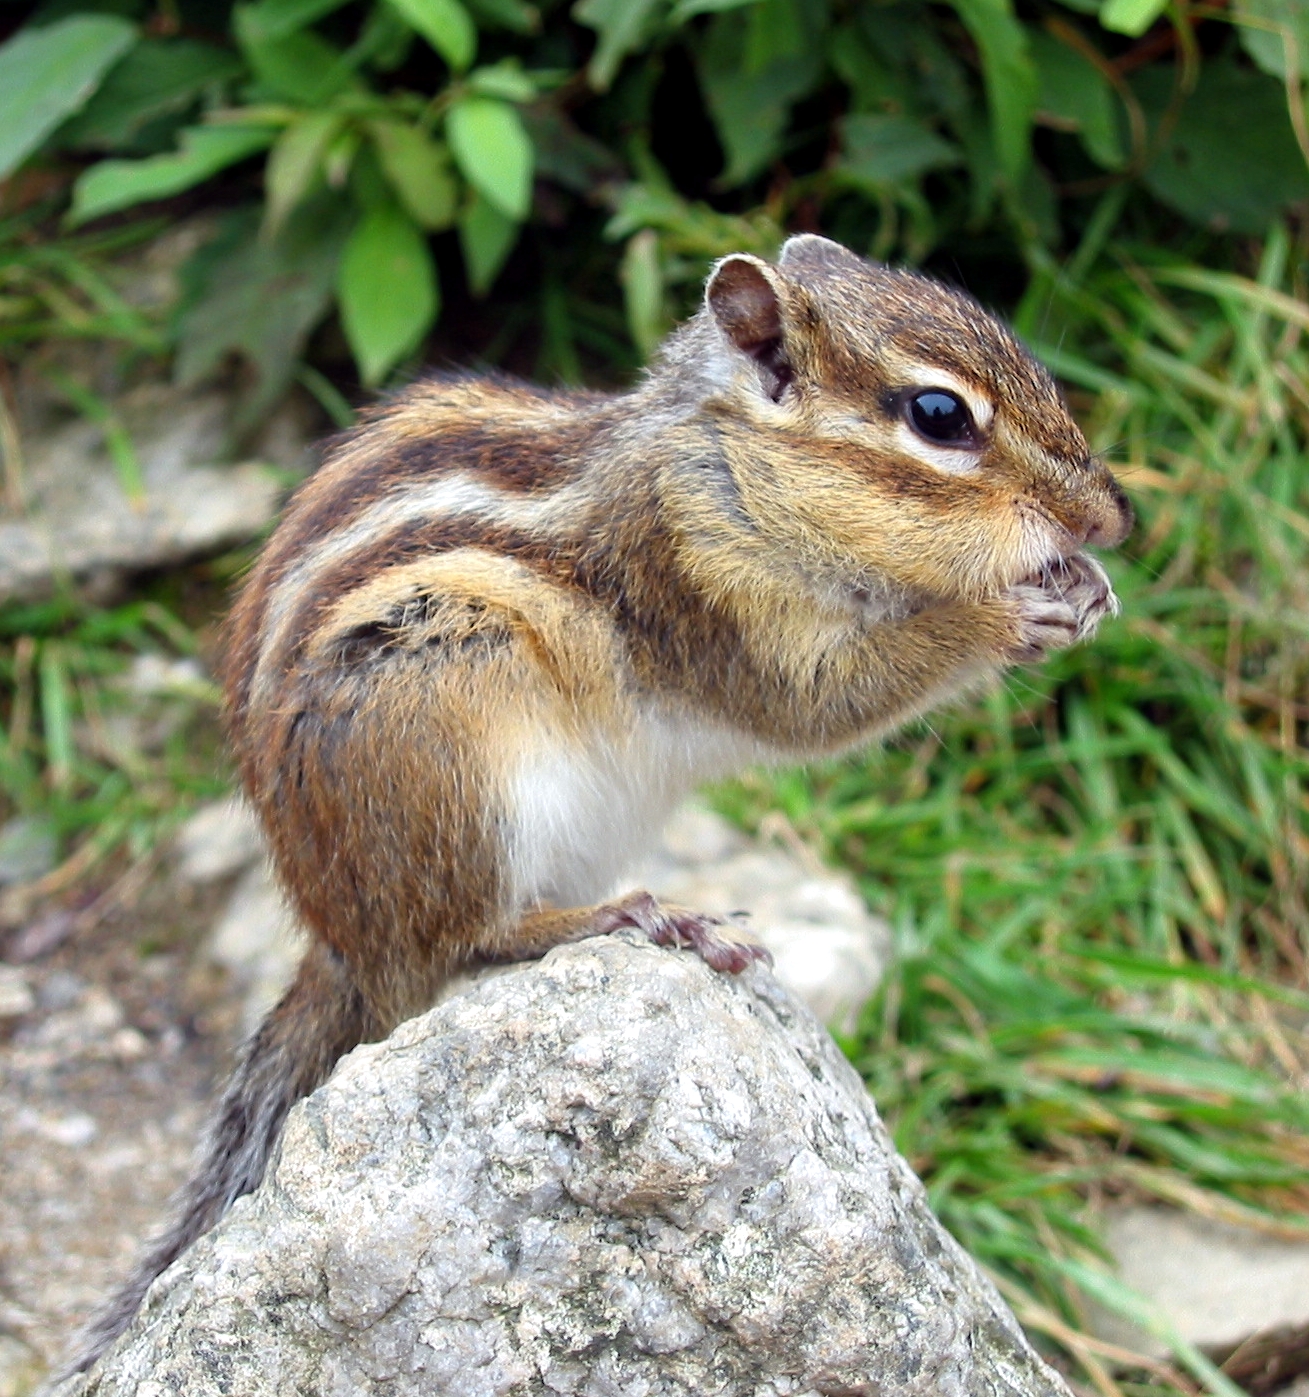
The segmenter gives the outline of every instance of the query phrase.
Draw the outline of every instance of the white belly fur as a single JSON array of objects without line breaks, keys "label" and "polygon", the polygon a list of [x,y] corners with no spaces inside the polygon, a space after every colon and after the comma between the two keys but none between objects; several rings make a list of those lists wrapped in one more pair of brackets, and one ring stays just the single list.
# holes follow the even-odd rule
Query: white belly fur
[{"label": "white belly fur", "polygon": [[517,910],[591,905],[615,892],[623,875],[651,848],[673,806],[698,784],[767,756],[756,740],[726,728],[712,727],[667,710],[638,713],[628,732],[594,730],[568,733],[543,726],[534,728],[519,749],[507,775],[508,847],[512,904]]}]

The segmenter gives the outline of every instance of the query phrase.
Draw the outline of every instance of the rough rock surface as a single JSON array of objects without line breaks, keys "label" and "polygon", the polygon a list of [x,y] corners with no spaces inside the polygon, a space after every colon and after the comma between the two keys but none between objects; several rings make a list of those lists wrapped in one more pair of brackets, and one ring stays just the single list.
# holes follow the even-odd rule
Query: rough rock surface
[{"label": "rough rock surface", "polygon": [[271,1178],[158,1281],[136,1323],[90,1375],[62,1384],[59,1396],[127,1394],[418,1393],[465,1397],[559,1393],[583,1397],[902,1395],[1062,1394],[1069,1390],[1034,1354],[990,1285],[930,1214],[922,1188],[893,1148],[858,1079],[811,1016],[760,969],[736,980],[711,973],[698,959],[623,935],[589,940],[483,982],[344,1060],[330,1083],[294,1111]]}]

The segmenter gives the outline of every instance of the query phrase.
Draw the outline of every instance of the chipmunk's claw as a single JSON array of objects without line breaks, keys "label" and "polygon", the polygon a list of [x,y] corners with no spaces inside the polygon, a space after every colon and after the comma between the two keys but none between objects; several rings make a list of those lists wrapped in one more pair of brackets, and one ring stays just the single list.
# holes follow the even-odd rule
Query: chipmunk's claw
[{"label": "chipmunk's claw", "polygon": [[631,926],[645,933],[654,944],[692,950],[714,970],[735,974],[740,973],[756,960],[772,965],[772,954],[753,936],[742,928],[713,916],[661,902],[649,893],[642,890],[604,908],[596,928],[605,932]]}]

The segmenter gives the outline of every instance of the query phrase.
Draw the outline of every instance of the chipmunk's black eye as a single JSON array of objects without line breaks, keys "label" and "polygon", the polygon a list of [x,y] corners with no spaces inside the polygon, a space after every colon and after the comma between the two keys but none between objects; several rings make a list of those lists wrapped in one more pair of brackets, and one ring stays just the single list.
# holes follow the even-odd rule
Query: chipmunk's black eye
[{"label": "chipmunk's black eye", "polygon": [[908,416],[913,427],[924,437],[933,442],[961,445],[972,445],[975,439],[973,423],[967,407],[955,394],[941,389],[929,389],[915,393],[908,401]]}]

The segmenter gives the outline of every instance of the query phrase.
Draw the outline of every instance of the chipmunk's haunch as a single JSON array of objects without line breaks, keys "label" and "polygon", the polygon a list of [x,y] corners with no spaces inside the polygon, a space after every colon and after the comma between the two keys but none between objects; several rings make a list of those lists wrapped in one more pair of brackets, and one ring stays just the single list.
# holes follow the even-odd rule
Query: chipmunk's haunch
[{"label": "chipmunk's haunch", "polygon": [[248,581],[231,619],[226,674],[230,726],[245,787],[266,828],[282,882],[314,941],[291,988],[251,1042],[217,1113],[203,1170],[180,1197],[175,1221],[89,1335],[82,1367],[126,1325],[151,1279],[260,1178],[289,1106],[324,1080],[341,1053],[426,1007],[450,972],[476,959],[533,957],[562,942],[632,923],[667,943],[692,945],[719,969],[740,969],[757,950],[705,917],[661,907],[646,895],[602,901],[691,785],[750,763],[833,751],[885,733],[972,683],[1088,634],[1115,604],[1106,576],[1081,548],[1119,543],[1131,524],[1126,498],[1074,426],[1052,381],[1006,330],[967,297],[916,275],[871,265],[820,237],[789,240],[776,267],[742,254],[720,261],[709,280],[704,310],[669,339],[642,385],[622,397],[548,393],[493,379],[433,379],[402,393],[342,441],[297,496]]}]

